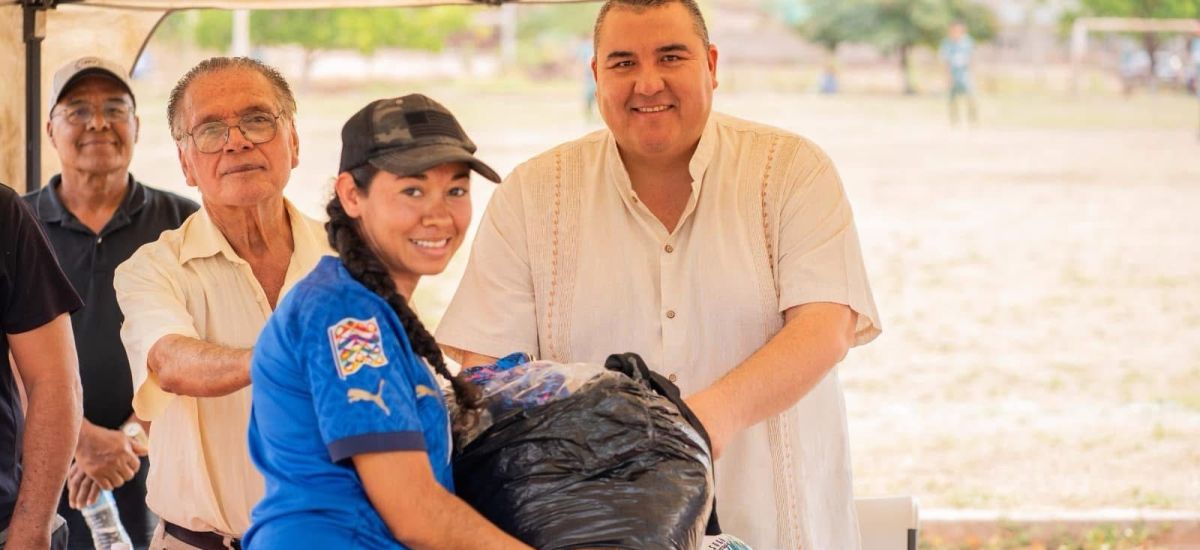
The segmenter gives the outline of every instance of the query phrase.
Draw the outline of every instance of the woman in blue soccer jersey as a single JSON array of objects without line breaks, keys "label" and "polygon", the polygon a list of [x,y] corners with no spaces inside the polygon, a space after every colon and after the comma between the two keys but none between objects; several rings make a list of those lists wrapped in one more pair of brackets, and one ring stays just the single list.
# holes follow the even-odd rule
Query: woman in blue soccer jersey
[{"label": "woman in blue soccer jersey", "polygon": [[[496,173],[473,156],[475,147],[451,113],[431,99],[417,94],[373,102],[351,117],[342,130],[343,149],[334,196],[327,206],[329,242],[341,259],[327,257],[289,292],[267,324],[256,345],[252,365],[253,409],[249,431],[251,457],[266,479],[266,497],[253,509],[253,524],[243,540],[249,549],[528,548],[491,524],[453,494],[451,431],[463,428],[478,405],[478,389],[449,374],[437,345],[407,303],[420,277],[440,273],[463,240],[471,216],[470,169],[498,182]],[[436,377],[426,363],[451,383],[462,415],[451,422]]]}]

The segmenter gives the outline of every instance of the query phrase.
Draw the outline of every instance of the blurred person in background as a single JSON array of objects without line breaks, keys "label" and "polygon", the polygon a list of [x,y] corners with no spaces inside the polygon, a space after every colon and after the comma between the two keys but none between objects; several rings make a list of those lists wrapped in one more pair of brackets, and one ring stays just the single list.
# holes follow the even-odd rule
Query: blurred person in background
[{"label": "blurred person in background", "polygon": [[1140,84],[1142,70],[1139,66],[1138,55],[1140,52],[1134,44],[1130,41],[1126,41],[1121,44],[1118,65],[1118,75],[1120,79],[1122,92],[1125,97],[1131,97],[1136,87]]},{"label": "blurred person in background", "polygon": [[840,92],[837,65],[832,58],[824,64],[821,72],[818,77],[817,92],[823,95],[834,95]]},{"label": "blurred person in background", "polygon": [[[1200,99],[1200,19],[1196,23],[1196,28],[1194,36],[1191,40],[1190,45],[1190,58],[1193,66],[1192,83],[1193,91],[1199,101]],[[1200,138],[1200,123],[1198,123],[1198,138]]]},{"label": "blurred person in background", "polygon": [[581,86],[581,93],[584,104],[584,120],[589,123],[593,120],[595,112],[596,94],[596,85],[595,78],[590,66],[591,60],[594,56],[592,37],[586,36],[581,37],[576,47],[576,70],[579,71]]},{"label": "blurred person in background", "polygon": [[960,97],[966,106],[969,123],[973,125],[977,122],[977,109],[970,67],[974,51],[974,43],[967,31],[966,25],[959,20],[949,26],[946,37],[942,41],[939,48],[939,56],[946,65],[949,80],[948,103],[951,124],[957,124],[959,119],[958,104]]},{"label": "blurred person in background", "polygon": [[195,202],[139,183],[128,171],[141,124],[135,112],[136,100],[122,66],[99,57],[83,57],[65,64],[54,74],[47,133],[63,168],[42,188],[24,197],[39,219],[72,285],[81,292],[85,305],[71,316],[84,395],[84,418],[71,470],[58,512],[69,521],[71,549],[84,550],[93,548],[92,537],[81,513],[73,509],[91,505],[101,489],[113,491],[120,518],[136,548],[146,548],[158,519],[146,507],[147,450],[130,439],[125,430],[136,435],[142,428],[132,410],[133,389],[128,360],[119,337],[122,316],[113,287],[114,269],[143,244],[156,240],[164,230],[174,229],[199,208]]}]

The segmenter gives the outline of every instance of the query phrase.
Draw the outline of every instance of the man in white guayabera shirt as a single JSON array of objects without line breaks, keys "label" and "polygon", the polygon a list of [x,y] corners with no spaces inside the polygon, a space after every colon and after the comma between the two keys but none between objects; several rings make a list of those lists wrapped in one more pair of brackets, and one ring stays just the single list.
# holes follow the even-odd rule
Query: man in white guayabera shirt
[{"label": "man in white guayabera shirt", "polygon": [[497,190],[481,222],[465,276],[436,334],[440,343],[467,367],[518,350],[554,360],[601,362],[612,352],[633,351],[677,383],[712,437],[716,461],[717,499],[722,526],[758,549],[856,550],[860,545],[852,494],[844,402],[835,367],[851,347],[871,341],[881,332],[850,207],[832,161],[812,142],[789,132],[710,112],[718,57],[694,0],[608,0],[596,18],[594,67],[599,107],[608,128],[557,147],[519,166]]}]

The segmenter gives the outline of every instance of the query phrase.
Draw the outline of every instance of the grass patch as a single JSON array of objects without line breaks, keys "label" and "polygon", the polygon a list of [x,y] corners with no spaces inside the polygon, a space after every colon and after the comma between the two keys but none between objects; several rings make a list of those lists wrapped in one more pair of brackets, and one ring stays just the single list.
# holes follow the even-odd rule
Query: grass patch
[{"label": "grass patch", "polygon": [[1200,393],[1183,393],[1172,397],[1171,400],[1185,408],[1195,411],[1200,411]]},{"label": "grass patch", "polygon": [[1156,491],[1150,490],[1144,490],[1140,488],[1134,488],[1130,491],[1131,495],[1131,499],[1136,507],[1141,508],[1168,509],[1174,508],[1174,503],[1172,499],[1166,495]]}]

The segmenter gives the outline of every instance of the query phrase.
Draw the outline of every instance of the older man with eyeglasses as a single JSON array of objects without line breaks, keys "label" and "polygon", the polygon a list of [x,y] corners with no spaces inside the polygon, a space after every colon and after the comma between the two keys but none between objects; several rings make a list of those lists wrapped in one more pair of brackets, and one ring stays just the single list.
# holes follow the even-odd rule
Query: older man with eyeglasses
[{"label": "older man with eyeglasses", "polygon": [[281,297],[329,251],[322,224],[304,216],[282,195],[292,170],[298,163],[299,142],[293,119],[297,108],[289,85],[277,71],[253,59],[219,57],[205,60],[185,74],[169,96],[168,119],[187,184],[199,188],[203,208],[181,226],[140,249],[117,270],[115,287],[126,320],[120,334],[128,354],[135,390],[132,406],[139,419],[152,422],[147,504],[163,519],[151,542],[151,549],[240,549],[240,537],[249,526],[251,509],[264,493],[263,481],[249,459],[246,436],[251,402],[249,367],[252,345]]},{"label": "older man with eyeglasses", "polygon": [[92,549],[91,535],[81,514],[73,509],[93,502],[101,489],[113,489],[120,516],[136,548],[145,548],[156,520],[146,507],[146,450],[128,435],[142,429],[134,417],[131,402],[133,390],[127,358],[118,336],[122,320],[113,288],[114,269],[143,244],[156,240],[163,231],[176,228],[200,207],[191,200],[141,184],[128,171],[139,130],[133,91],[125,69],[107,59],[85,56],[63,65],[55,74],[49,99],[50,116],[45,129],[62,165],[61,173],[53,176],[45,187],[24,197],[40,222],[67,276],[86,304],[71,315],[84,395],[84,419],[59,511],[69,524],[70,549]]}]

